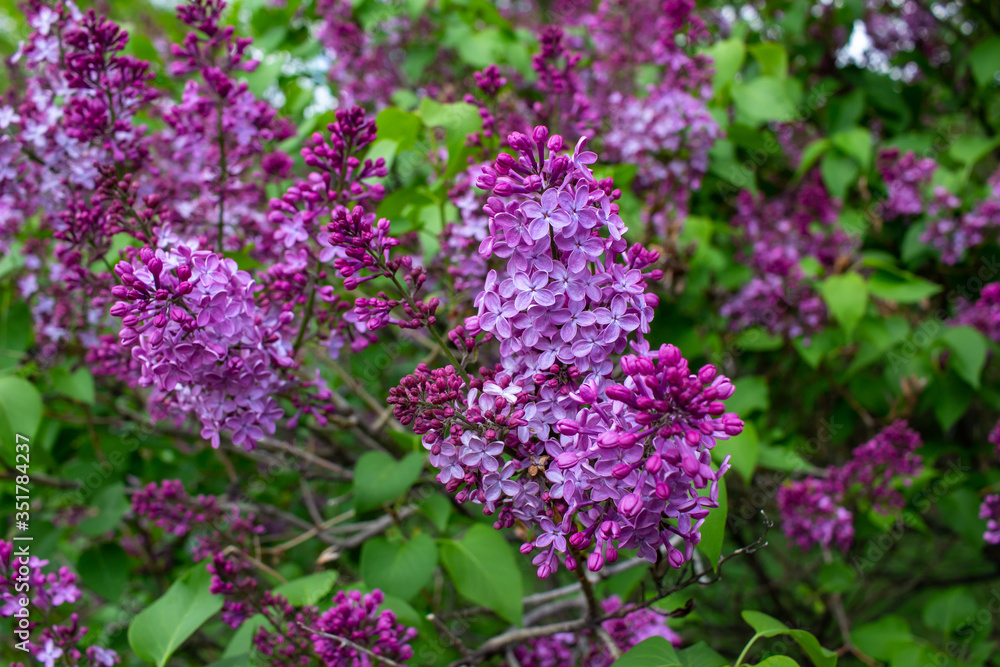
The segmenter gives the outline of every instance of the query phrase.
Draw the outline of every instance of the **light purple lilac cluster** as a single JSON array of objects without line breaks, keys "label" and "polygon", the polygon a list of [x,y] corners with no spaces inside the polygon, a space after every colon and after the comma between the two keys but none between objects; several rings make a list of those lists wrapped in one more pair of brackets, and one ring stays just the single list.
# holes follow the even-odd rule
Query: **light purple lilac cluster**
[{"label": "light purple lilac cluster", "polygon": [[0,616],[11,619],[13,633],[12,640],[26,649],[36,660],[47,667],[58,665],[68,667],[110,667],[122,661],[115,651],[94,645],[85,649],[81,648],[89,628],[80,625],[78,613],[73,613],[59,621],[57,608],[77,602],[83,596],[76,583],[78,577],[65,566],[47,573],[43,570],[50,562],[35,556],[20,556],[16,543],[0,540]]},{"label": "light purple lilac cluster", "polygon": [[180,102],[162,110],[166,127],[156,135],[155,167],[160,173],[155,189],[169,209],[160,215],[175,233],[189,239],[204,237],[216,250],[238,250],[260,244],[269,229],[266,219],[266,187],[269,182],[278,182],[287,176],[293,160],[279,150],[268,151],[269,146],[295,135],[293,125],[279,117],[269,102],[257,99],[239,75],[254,71],[259,64],[245,55],[253,40],[234,37],[234,27],[220,25],[225,3],[221,0],[194,0],[178,5],[177,17],[191,29],[181,44],[173,44],[170,71],[173,76],[196,75],[185,82]]},{"label": "light purple lilac cluster", "polygon": [[924,211],[924,198],[923,191],[930,183],[938,164],[932,158],[918,158],[912,150],[902,153],[899,149],[893,148],[879,152],[878,167],[887,191],[888,199],[883,203],[882,214],[887,221],[902,216],[918,216]]},{"label": "light purple lilac cluster", "polygon": [[189,414],[196,415],[202,426],[201,435],[218,448],[222,431],[231,431],[233,442],[249,450],[266,433],[272,434],[283,412],[274,398],[287,386],[277,368],[292,365],[290,344],[281,337],[280,326],[294,316],[288,312],[273,321],[266,321],[254,302],[254,280],[233,261],[211,252],[179,244],[155,251],[144,247],[132,261],[122,260],[114,269],[122,283],[111,290],[118,301],[111,309],[111,314],[122,319],[120,343],[130,349],[140,368],[139,385],[154,388],[149,404],[154,418],[175,417],[182,421]]},{"label": "light purple lilac cluster", "polygon": [[[560,633],[531,640],[514,648],[514,655],[521,667],[560,667],[571,664],[578,664],[582,667],[609,667],[615,662],[608,646],[589,629],[579,633]],[[601,626],[622,654],[644,640],[654,637],[661,637],[677,647],[682,642],[681,637],[666,624],[666,618],[652,610],[645,608],[630,612],[621,617],[604,621]],[[625,606],[620,598],[615,595],[601,601],[602,610],[608,614],[618,612]],[[574,660],[574,656],[582,656],[579,661]]]},{"label": "light purple lilac cluster", "polygon": [[452,367],[431,371],[423,364],[390,393],[396,417],[419,433],[441,480],[460,502],[471,500],[497,516],[498,529],[520,520],[538,531],[521,549],[532,554],[540,578],[553,574],[562,562],[569,570],[577,567],[577,554],[590,550],[586,565],[595,572],[616,559],[619,548],[638,549],[640,556],[654,562],[661,547],[675,568],[688,560],[700,538],[699,527],[717,502],[719,480],[729,467],[728,459],[715,471],[709,454],[716,441],[742,432],[743,421],[723,408],[734,387],[710,365],[694,373],[675,347],[667,345],[652,353],[645,338],[657,297],[646,292],[646,279],[660,276],[652,267],[657,255],[624,240],[625,227],[612,200],[618,196],[610,181],[597,181],[588,167],[598,157],[578,143],[573,153],[562,153],[563,139],[540,126],[530,136],[514,133],[507,140],[518,156],[501,153],[493,166],[484,168],[478,185],[493,192],[484,209],[489,216],[489,233],[480,246],[480,255],[506,260],[505,268],[490,271],[474,303],[480,310],[465,322],[466,346],[475,347],[474,336],[486,332],[479,344],[494,341],[502,362],[468,382]]},{"label": "light purple lilac cluster", "polygon": [[[417,636],[417,630],[397,622],[395,614],[389,609],[378,611],[384,600],[384,594],[376,588],[371,593],[363,595],[360,591],[340,591],[333,597],[333,606],[321,614],[315,626],[318,631],[343,638],[372,652],[377,656],[403,664],[414,655],[409,643]],[[382,662],[338,640],[315,633],[312,637],[316,653],[327,666],[375,667]]]},{"label": "light purple lilac cluster", "polygon": [[737,200],[737,211],[731,223],[742,235],[738,257],[754,271],[754,277],[721,307],[721,314],[729,319],[733,330],[759,326],[775,334],[791,337],[807,335],[820,329],[827,319],[826,306],[807,278],[801,263],[806,258],[814,259],[824,271],[831,272],[854,253],[857,243],[836,224],[841,204],[831,197],[823,185],[818,173],[812,172],[799,187],[771,199],[755,197],[748,191],[741,192]]},{"label": "light purple lilac cluster", "polygon": [[883,205],[883,214],[887,220],[903,216],[926,214],[927,226],[919,239],[939,251],[942,263],[953,265],[961,261],[971,249],[982,245],[1000,229],[1000,171],[995,172],[989,179],[985,196],[978,201],[972,209],[963,211],[962,201],[957,196],[941,186],[934,187],[928,195],[923,192],[928,189],[938,164],[930,158],[917,158],[912,151],[903,154],[897,149],[889,149],[880,154],[878,165],[889,196]]},{"label": "light purple lilac cluster", "polygon": [[941,261],[951,266],[962,260],[970,249],[982,245],[1000,226],[1000,171],[989,180],[990,193],[969,211],[961,212],[961,200],[943,187],[935,187],[931,200],[927,204],[928,226],[919,239],[940,251]]},{"label": "light purple lilac cluster", "polygon": [[842,551],[849,549],[854,537],[853,514],[849,508],[861,501],[882,512],[903,508],[904,499],[895,486],[909,483],[922,471],[922,459],[915,451],[923,444],[920,435],[909,427],[905,421],[899,420],[884,429],[872,439],[854,449],[846,464],[827,468],[824,475],[791,482],[780,489],[777,498],[784,533],[803,550],[818,546],[824,549],[836,548]]},{"label": "light purple lilac cluster", "polygon": [[983,536],[984,541],[990,544],[1000,544],[1000,494],[992,494],[986,496],[981,505],[979,513],[979,518],[987,520],[987,525],[986,530]]}]

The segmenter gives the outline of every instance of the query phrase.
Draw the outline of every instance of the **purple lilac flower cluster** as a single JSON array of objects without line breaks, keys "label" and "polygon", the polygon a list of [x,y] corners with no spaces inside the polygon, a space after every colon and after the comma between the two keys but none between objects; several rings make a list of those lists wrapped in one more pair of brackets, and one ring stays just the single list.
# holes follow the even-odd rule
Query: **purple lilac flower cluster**
[{"label": "purple lilac flower cluster", "polygon": [[[408,643],[417,636],[417,630],[397,622],[395,614],[387,609],[379,612],[379,607],[384,601],[384,594],[376,588],[372,593],[362,595],[361,591],[337,592],[333,599],[333,606],[321,614],[314,627],[320,632],[346,639],[380,657],[399,663],[405,662],[414,655]],[[373,667],[380,664],[379,660],[339,640],[314,633],[312,637],[316,654],[328,665],[359,667]]]},{"label": "purple lilac flower cluster", "polygon": [[881,151],[878,161],[878,167],[888,193],[888,198],[883,205],[883,216],[887,221],[902,216],[915,216],[923,213],[924,207],[922,190],[928,186],[937,168],[936,162],[930,158],[918,158],[911,150],[904,153],[894,148]]},{"label": "purple lilac flower cluster", "polygon": [[420,434],[442,481],[461,503],[469,499],[497,517],[497,528],[523,521],[540,532],[521,547],[524,554],[537,550],[533,560],[541,577],[550,576],[562,563],[570,570],[578,566],[576,554],[590,550],[586,565],[595,572],[616,559],[619,548],[638,549],[641,557],[654,561],[661,546],[675,568],[687,561],[700,538],[699,527],[717,502],[718,482],[728,467],[728,460],[714,471],[709,453],[716,441],[740,433],[744,424],[736,415],[724,412],[724,400],[733,394],[733,385],[709,365],[693,373],[677,349],[668,345],[652,353],[645,338],[657,299],[646,291],[646,280],[660,275],[650,268],[657,255],[624,240],[625,225],[611,200],[618,195],[609,181],[596,181],[588,166],[597,159],[579,143],[571,154],[561,154],[563,139],[540,126],[529,136],[516,133],[507,138],[517,157],[502,152],[493,166],[484,168],[478,185],[493,192],[484,209],[489,216],[489,232],[480,246],[480,255],[506,260],[506,268],[490,271],[475,301],[479,314],[468,319],[463,330],[471,336],[487,332],[481,343],[494,340],[502,362],[467,383],[452,366],[432,372],[422,365],[390,393],[396,416]]},{"label": "purple lilac flower cluster", "polygon": [[920,435],[908,427],[905,421],[899,420],[886,428],[869,441],[855,448],[846,464],[827,468],[824,475],[791,482],[779,490],[778,501],[784,533],[801,548],[808,549],[818,545],[824,549],[836,548],[844,552],[850,547],[854,537],[853,514],[848,507],[862,501],[883,512],[901,508],[905,501],[895,486],[899,483],[908,484],[922,471],[922,458],[914,452],[923,444]]},{"label": "purple lilac flower cluster", "polygon": [[[588,630],[581,633],[558,633],[548,637],[533,639],[514,648],[514,655],[521,667],[560,667],[570,664],[578,664],[584,667],[610,667],[614,661],[607,645]],[[682,642],[681,637],[667,625],[665,617],[647,608],[632,611],[620,617],[604,621],[601,625],[620,652],[625,652],[637,644],[652,637],[661,637],[676,646]],[[611,596],[601,602],[602,610],[608,614],[619,612],[625,606],[618,596]],[[574,661],[574,656],[583,656],[579,661]]]},{"label": "purple lilac flower cluster", "polygon": [[[58,665],[69,667],[110,667],[122,661],[115,651],[94,645],[82,650],[82,645],[89,628],[80,625],[78,613],[72,613],[62,621],[56,621],[54,609],[77,602],[82,594],[76,584],[77,576],[64,566],[53,572],[43,572],[49,561],[32,556],[25,558],[18,556],[14,543],[0,540],[0,616],[12,619],[16,635],[35,659],[47,667]],[[21,602],[26,590],[31,592],[25,607]],[[30,616],[22,615],[30,608]],[[44,616],[44,623],[36,620]]]},{"label": "purple lilac flower cluster", "polygon": [[171,207],[164,221],[170,224],[174,232],[188,238],[206,237],[216,249],[238,250],[257,243],[267,234],[265,185],[286,177],[293,161],[281,151],[267,152],[267,146],[294,135],[294,129],[268,102],[257,99],[244,82],[237,79],[241,72],[253,72],[259,63],[245,56],[252,39],[234,37],[234,27],[219,24],[226,4],[221,0],[196,0],[178,5],[177,17],[192,29],[180,44],[173,44],[170,71],[175,76],[197,74],[185,83],[180,103],[166,108],[162,115],[167,127],[155,137],[157,166],[162,173],[155,190]]},{"label": "purple lilac flower cluster", "polygon": [[817,172],[812,172],[798,188],[770,200],[742,191],[737,199],[737,212],[732,221],[733,226],[743,232],[740,257],[756,274],[741,290],[722,306],[721,314],[730,319],[733,330],[760,325],[775,334],[796,337],[816,331],[825,323],[827,315],[825,304],[809,283],[801,264],[806,257],[816,260],[824,271],[831,272],[854,253],[857,242],[836,225],[841,205],[828,194]]},{"label": "purple lilac flower cluster", "polygon": [[1000,544],[1000,494],[993,494],[985,497],[981,505],[979,512],[979,518],[987,520],[987,527],[983,537],[984,541],[990,544]]},{"label": "purple lilac flower cluster", "polygon": [[983,287],[977,300],[973,302],[963,300],[958,305],[956,314],[952,321],[955,325],[965,325],[974,327],[984,335],[995,342],[1000,343],[1000,283],[990,283]]},{"label": "purple lilac flower cluster", "polygon": [[277,367],[292,365],[290,344],[282,338],[279,325],[293,317],[289,312],[273,321],[266,321],[254,303],[254,283],[249,274],[238,269],[236,262],[211,252],[180,244],[164,249],[142,249],[132,261],[122,260],[114,269],[123,284],[112,288],[113,295],[120,299],[111,309],[112,315],[122,318],[121,345],[129,347],[140,368],[139,385],[153,387],[150,404],[153,417],[196,415],[202,426],[201,435],[218,448],[222,431],[231,431],[233,442],[250,450],[265,433],[274,433],[277,420],[284,414],[273,397],[284,389],[285,383]]},{"label": "purple lilac flower cluster", "polygon": [[1000,170],[989,179],[987,196],[977,203],[971,210],[964,212],[960,210],[962,200],[941,186],[934,189],[933,197],[927,206],[928,225],[920,239],[938,250],[941,255],[941,261],[949,265],[957,264],[971,249],[981,245],[1000,228]]}]

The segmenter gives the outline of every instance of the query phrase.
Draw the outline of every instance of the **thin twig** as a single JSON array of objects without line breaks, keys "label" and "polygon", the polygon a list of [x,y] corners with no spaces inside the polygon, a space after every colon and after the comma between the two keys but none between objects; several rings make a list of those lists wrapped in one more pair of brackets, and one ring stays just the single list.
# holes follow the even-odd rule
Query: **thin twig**
[{"label": "thin twig", "polygon": [[344,637],[316,630],[301,622],[297,624],[306,631],[318,636],[340,642],[342,647],[346,646],[351,648],[378,661],[391,667],[407,667],[403,664],[378,654]]}]

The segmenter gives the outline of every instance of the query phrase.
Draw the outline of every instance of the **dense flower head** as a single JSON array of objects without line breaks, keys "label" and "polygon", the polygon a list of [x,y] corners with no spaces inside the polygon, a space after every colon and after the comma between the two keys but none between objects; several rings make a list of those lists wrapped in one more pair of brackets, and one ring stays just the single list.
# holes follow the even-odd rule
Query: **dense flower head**
[{"label": "dense flower head", "polygon": [[850,546],[854,538],[853,512],[848,508],[861,502],[882,512],[902,508],[904,501],[895,485],[908,485],[922,470],[922,458],[915,452],[922,444],[921,436],[902,420],[898,420],[852,451],[850,458],[844,465],[827,467],[823,475],[790,482],[779,490],[778,500],[783,532],[801,548],[807,549],[818,545],[825,549],[836,548],[845,552]]},{"label": "dense flower head", "polygon": [[[62,620],[57,620],[56,608],[72,605],[81,599],[82,593],[77,584],[77,576],[65,566],[46,572],[49,561],[35,556],[22,557],[14,546],[19,543],[0,540],[0,617],[27,618],[27,625],[18,625],[21,631],[27,631],[31,638],[26,644],[31,655],[46,667],[58,665],[97,667],[110,667],[122,661],[115,651],[94,645],[82,651],[82,642],[89,629],[79,624],[79,615],[75,611]],[[23,617],[21,611],[30,608],[30,616]],[[22,598],[30,607],[22,606]]]},{"label": "dense flower head", "polygon": [[887,190],[888,198],[884,203],[883,215],[887,221],[903,215],[913,216],[919,215],[924,209],[922,189],[929,184],[937,168],[937,164],[932,158],[918,158],[911,150],[904,153],[894,148],[881,151],[879,155],[878,166]]},{"label": "dense flower head", "polygon": [[1000,495],[996,494],[986,495],[981,505],[979,512],[979,518],[987,521],[986,531],[983,536],[984,541],[990,544],[1000,544]]},{"label": "dense flower head", "polygon": [[646,338],[656,297],[646,292],[646,280],[659,278],[655,254],[624,240],[625,226],[613,201],[618,195],[610,181],[597,181],[588,167],[597,156],[584,150],[582,139],[573,152],[561,154],[562,138],[538,126],[530,136],[514,133],[507,140],[518,156],[503,154],[479,176],[479,187],[493,191],[484,209],[489,218],[488,231],[478,250],[484,259],[505,261],[505,266],[490,270],[474,302],[479,314],[468,318],[456,342],[485,333],[478,345],[494,344],[501,362],[468,379],[451,367],[432,371],[422,364],[390,396],[397,418],[420,434],[442,481],[461,503],[470,500],[497,517],[497,528],[522,521],[539,532],[521,547],[545,578],[562,565],[574,570],[579,553],[590,550],[586,566],[595,571],[617,558],[618,548],[638,549],[641,556],[653,562],[662,547],[675,568],[690,558],[700,538],[699,527],[718,501],[718,480],[728,467],[728,460],[713,470],[710,452],[716,441],[740,433],[744,424],[736,415],[725,413],[723,401],[733,394],[733,385],[710,365],[693,372],[676,348],[666,344],[653,353]]},{"label": "dense flower head", "polygon": [[166,248],[143,248],[132,261],[122,260],[114,269],[122,284],[111,291],[120,300],[111,309],[111,314],[122,319],[121,344],[132,349],[132,357],[140,364],[140,385],[154,388],[149,403],[155,417],[196,415],[202,426],[202,435],[218,448],[222,431],[231,432],[233,442],[251,450],[266,433],[273,434],[283,412],[273,397],[286,385],[279,368],[291,365],[290,346],[280,335],[280,325],[293,315],[287,312],[272,321],[265,321],[254,303],[254,283],[249,274],[238,269],[235,261],[210,252],[179,244]]},{"label": "dense flower head", "polygon": [[708,170],[709,151],[722,133],[704,101],[685,90],[661,83],[649,89],[644,95],[624,97],[616,92],[610,97],[615,109],[605,141],[608,148],[621,162],[634,164],[639,168],[633,187],[645,194],[651,209],[655,211],[652,220],[656,230],[665,238],[669,221],[686,216],[691,193],[700,188],[702,179]]},{"label": "dense flower head", "polygon": [[989,178],[987,194],[969,210],[963,212],[961,200],[953,193],[941,186],[935,187],[932,197],[926,206],[928,225],[919,239],[938,250],[943,263],[953,266],[963,259],[971,249],[980,246],[990,238],[995,238],[997,230],[1000,229],[1000,169]]},{"label": "dense flower head", "polygon": [[773,333],[795,337],[817,331],[826,320],[825,304],[806,278],[801,262],[807,258],[818,262],[823,270],[832,271],[853,255],[857,242],[836,224],[841,205],[830,196],[814,171],[794,190],[773,198],[755,197],[748,191],[741,192],[737,200],[737,212],[732,221],[733,226],[742,231],[742,244],[739,256],[755,273],[754,277],[722,307],[721,314],[730,319],[732,328],[738,329],[761,325]]},{"label": "dense flower head", "polygon": [[384,594],[376,588],[371,593],[363,594],[359,591],[338,591],[333,599],[333,606],[319,616],[315,629],[334,637],[314,634],[312,638],[317,656],[331,667],[372,667],[380,663],[377,659],[335,638],[343,637],[354,644],[362,647],[381,657],[398,662],[404,662],[414,655],[408,642],[417,637],[417,630],[397,622],[395,614],[387,609],[379,612],[379,607],[384,601]]}]

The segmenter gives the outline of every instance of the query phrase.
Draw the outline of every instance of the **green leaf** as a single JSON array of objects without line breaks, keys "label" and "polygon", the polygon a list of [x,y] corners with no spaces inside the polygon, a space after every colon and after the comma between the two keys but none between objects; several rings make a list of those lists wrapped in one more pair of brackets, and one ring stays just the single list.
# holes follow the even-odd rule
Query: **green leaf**
[{"label": "green leaf", "polygon": [[17,366],[28,348],[33,328],[31,311],[23,301],[16,299],[10,291],[0,292],[0,371]]},{"label": "green leaf", "polygon": [[870,169],[873,153],[873,144],[870,131],[866,128],[856,127],[838,132],[831,137],[832,144],[842,152],[856,161],[863,171]]},{"label": "green leaf", "polygon": [[1000,37],[992,36],[976,44],[969,54],[968,60],[974,79],[979,87],[987,87],[993,84],[1000,69]]},{"label": "green leaf", "polygon": [[171,586],[165,594],[137,615],[130,624],[128,634],[129,643],[136,655],[147,662],[153,662],[159,667],[164,667],[175,651],[206,621],[222,608],[223,597],[212,595],[209,591],[212,576],[202,563],[187,572]]},{"label": "green leaf", "polygon": [[[712,459],[719,464],[727,454],[731,457],[731,465],[748,486],[756,467],[759,450],[759,439],[756,427],[752,422],[745,422],[743,433],[731,437],[727,440],[720,440],[712,452]],[[737,414],[744,414],[737,411]]]},{"label": "green leaf", "polygon": [[852,643],[868,655],[879,660],[890,660],[900,645],[904,645],[913,641],[909,626],[903,618],[893,615],[880,618],[876,621],[852,629],[850,634]]},{"label": "green leaf", "polygon": [[417,114],[406,112],[394,107],[389,107],[380,112],[377,117],[376,124],[379,139],[389,139],[397,142],[397,151],[399,152],[413,148],[423,129],[423,122]]},{"label": "green leaf", "polygon": [[758,410],[767,411],[769,404],[769,391],[766,379],[762,376],[743,376],[733,381],[736,390],[730,398],[726,400],[726,410],[734,412],[742,416]]},{"label": "green leaf", "polygon": [[832,196],[842,200],[845,198],[849,187],[859,179],[859,167],[855,160],[839,152],[827,152],[823,156],[820,166],[822,180]]},{"label": "green leaf", "polygon": [[972,387],[978,389],[980,385],[980,378],[987,359],[987,341],[978,330],[968,326],[950,327],[944,330],[940,337],[950,349],[951,353],[948,362],[949,367],[960,377]]},{"label": "green leaf", "polygon": [[421,505],[419,511],[430,519],[439,532],[444,532],[447,528],[452,511],[451,501],[441,493],[436,493],[428,497]]},{"label": "green leaf", "polygon": [[755,127],[769,121],[787,122],[793,120],[796,112],[795,105],[788,91],[787,80],[775,77],[761,76],[747,83],[735,82],[732,87],[732,96],[737,112],[737,118],[739,122]]},{"label": "green leaf", "polygon": [[355,468],[353,485],[355,501],[358,511],[368,510],[395,499],[409,490],[419,477],[426,457],[421,451],[412,453],[398,461],[386,454],[379,452],[368,452],[360,458]]},{"label": "green leaf", "polygon": [[728,667],[729,661],[712,649],[704,642],[698,642],[690,647],[677,651],[680,660],[680,664],[686,667]]},{"label": "green leaf", "polygon": [[56,367],[52,371],[53,390],[71,399],[90,405],[95,404],[95,386],[94,379],[89,369],[83,367],[71,373],[65,367]]},{"label": "green leaf", "polygon": [[748,623],[758,634],[780,632],[789,630],[788,626],[779,620],[761,612],[750,610],[744,610],[741,615],[744,621]]},{"label": "green leaf", "polygon": [[757,663],[758,667],[799,667],[799,663],[793,659],[785,656],[771,656],[759,663]]},{"label": "green leaf", "polygon": [[287,582],[275,588],[272,592],[283,596],[293,605],[298,606],[319,604],[330,591],[338,578],[338,572],[334,570],[328,570],[301,577]]},{"label": "green leaf", "polygon": [[759,447],[758,460],[758,467],[771,470],[793,472],[816,471],[815,467],[802,458],[796,451],[788,447],[779,447],[761,443]]},{"label": "green leaf", "polygon": [[974,389],[954,372],[948,372],[942,376],[936,377],[924,394],[931,403],[935,416],[943,430],[947,431],[963,416],[968,409],[975,394]]},{"label": "green leaf", "polygon": [[391,542],[384,538],[377,538],[367,541],[362,548],[360,564],[361,573],[366,584],[372,588],[377,588],[408,601],[430,582],[437,564],[438,557],[437,548],[432,538],[425,533],[419,533],[406,543]]},{"label": "green leaf", "polygon": [[441,127],[445,129],[449,159],[445,173],[440,178],[445,182],[467,166],[465,158],[467,153],[465,142],[468,135],[482,129],[482,120],[477,107],[463,102],[447,104],[442,104],[426,97],[421,101],[418,113],[427,127]]},{"label": "green leaf", "polygon": [[123,483],[117,482],[104,487],[95,493],[93,498],[89,503],[90,511],[97,510],[96,515],[89,516],[78,525],[79,532],[90,537],[97,537],[114,528],[121,520],[130,507],[130,503],[124,492],[125,488]]},{"label": "green leaf", "polygon": [[773,76],[779,78],[785,78],[788,73],[788,67],[789,61],[786,49],[780,42],[760,42],[748,47],[749,52],[760,65],[762,74],[766,76]]},{"label": "green leaf", "polygon": [[831,313],[850,337],[866,310],[868,294],[866,281],[858,274],[853,272],[833,276],[820,283],[819,290]]},{"label": "green leaf", "polygon": [[742,617],[756,632],[759,637],[772,637],[780,635],[789,635],[817,667],[835,667],[837,660],[837,653],[821,646],[815,636],[805,630],[791,629],[780,621],[764,613],[753,611],[743,611]]},{"label": "green leaf", "polygon": [[245,653],[240,655],[223,658],[222,660],[216,661],[206,667],[245,667],[248,665],[253,664],[249,653]]},{"label": "green leaf", "polygon": [[888,270],[880,268],[871,275],[868,282],[870,293],[874,296],[884,300],[891,301],[901,304],[915,303],[939,293],[943,288],[939,285],[919,277],[907,271],[899,269]]},{"label": "green leaf", "polygon": [[626,652],[620,659],[613,663],[613,667],[675,667],[682,664],[673,646],[665,639],[661,637],[651,637],[639,643]]},{"label": "green leaf", "polygon": [[483,524],[477,524],[472,526],[461,540],[442,540],[440,548],[441,560],[460,594],[471,601],[494,610],[503,618],[516,625],[521,625],[523,610],[521,577],[514,558],[513,549],[500,533]]},{"label": "green leaf", "polygon": [[955,139],[948,152],[949,156],[967,167],[971,167],[995,148],[1000,141],[1000,137],[989,139],[991,138],[969,135],[963,135]]},{"label": "green leaf", "polygon": [[830,139],[825,138],[815,140],[806,146],[802,153],[801,159],[793,177],[793,181],[799,181],[815,164],[826,152],[832,145]]},{"label": "green leaf", "polygon": [[949,634],[960,628],[966,621],[974,616],[979,608],[975,598],[968,592],[961,588],[953,588],[936,594],[929,599],[923,610],[923,622],[928,627]]},{"label": "green leaf", "polygon": [[[717,569],[724,539],[728,508],[726,486],[725,480],[721,479],[718,484],[719,492],[718,498],[719,508],[710,509],[708,515],[700,529],[701,538],[698,544],[698,548],[712,566],[713,570]],[[699,495],[708,496],[711,489],[707,488],[699,490]]]},{"label": "green leaf", "polygon": [[742,69],[746,56],[746,44],[740,39],[736,37],[716,42],[702,51],[712,58],[714,66],[712,81],[713,89],[717,93],[733,80],[738,72]]},{"label": "green leaf", "polygon": [[855,584],[855,569],[842,562],[825,563],[820,572],[817,579],[820,591],[828,593],[844,593],[850,590]]},{"label": "green leaf", "polygon": [[90,548],[82,553],[77,562],[77,570],[86,585],[104,599],[110,601],[118,601],[126,589],[129,575],[128,558],[123,548],[112,542]]},{"label": "green leaf", "polygon": [[[29,382],[17,376],[0,376],[0,441],[6,452],[13,452],[15,441],[22,442],[26,439],[30,440],[34,437],[41,422],[43,407],[40,392]],[[24,436],[16,440],[17,435]]]}]

